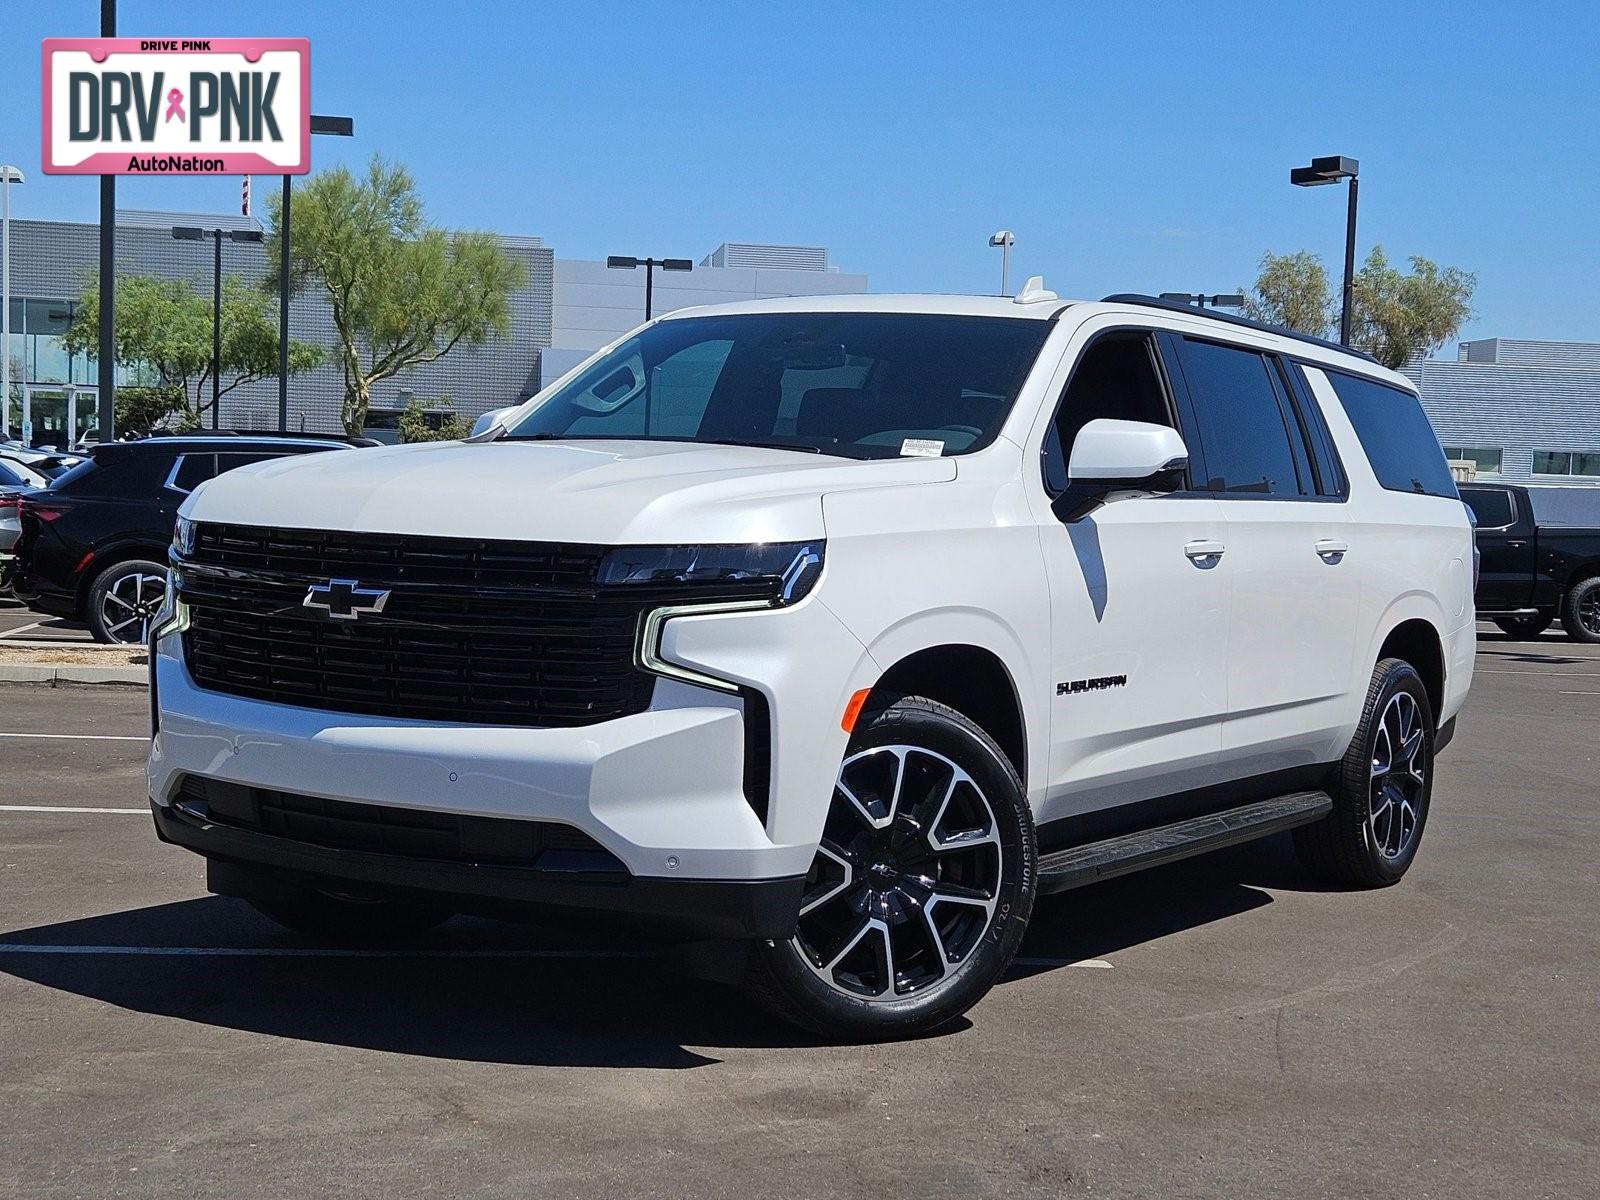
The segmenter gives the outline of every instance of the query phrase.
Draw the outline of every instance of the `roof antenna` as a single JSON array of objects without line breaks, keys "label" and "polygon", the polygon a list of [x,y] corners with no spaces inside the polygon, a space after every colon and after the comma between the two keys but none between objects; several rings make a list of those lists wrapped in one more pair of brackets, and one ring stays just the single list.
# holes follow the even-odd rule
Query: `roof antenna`
[{"label": "roof antenna", "polygon": [[1040,275],[1035,275],[1028,278],[1014,299],[1015,304],[1031,304],[1055,300],[1059,298],[1055,292],[1048,290],[1044,287],[1044,277]]}]

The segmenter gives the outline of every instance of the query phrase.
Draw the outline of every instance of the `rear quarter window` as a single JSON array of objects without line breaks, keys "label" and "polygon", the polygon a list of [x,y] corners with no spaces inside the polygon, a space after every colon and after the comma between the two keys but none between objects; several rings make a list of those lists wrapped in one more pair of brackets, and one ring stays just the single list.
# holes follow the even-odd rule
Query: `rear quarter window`
[{"label": "rear quarter window", "polygon": [[1459,494],[1437,438],[1415,395],[1402,389],[1324,367],[1322,369],[1350,419],[1378,481],[1385,489],[1457,499]]}]

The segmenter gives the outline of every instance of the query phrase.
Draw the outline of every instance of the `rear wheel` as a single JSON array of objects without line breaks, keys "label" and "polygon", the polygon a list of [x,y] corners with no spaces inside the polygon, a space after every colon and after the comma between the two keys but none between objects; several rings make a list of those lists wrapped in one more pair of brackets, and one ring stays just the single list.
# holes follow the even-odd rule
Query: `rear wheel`
[{"label": "rear wheel", "polygon": [[1369,888],[1391,885],[1401,879],[1414,859],[1428,813],[1433,778],[1434,718],[1426,689],[1415,668],[1401,659],[1384,659],[1376,666],[1360,724],[1333,786],[1334,809],[1325,819],[1294,830],[1294,845],[1304,865],[1320,878],[1340,885]]},{"label": "rear wheel", "polygon": [[1542,612],[1534,614],[1493,618],[1494,623],[1505,633],[1513,638],[1530,639],[1538,637],[1553,623],[1555,614],[1551,612]]},{"label": "rear wheel", "polygon": [[1600,575],[1577,582],[1570,587],[1565,597],[1562,608],[1562,621],[1567,632],[1574,640],[1589,643],[1600,643]]},{"label": "rear wheel", "polygon": [[1036,850],[1030,810],[1015,770],[986,732],[952,709],[920,697],[904,697],[862,722],[840,767],[822,838],[807,879],[794,938],[758,946],[749,983],[755,995],[780,1017],[833,1039],[883,1039],[919,1034],[955,1019],[978,1001],[1008,967],[1025,930],[1035,891]]},{"label": "rear wheel", "polygon": [[448,909],[425,904],[364,897],[310,889],[289,896],[248,901],[259,912],[292,931],[320,939],[361,943],[389,941],[421,933],[440,924],[453,915]]},{"label": "rear wheel", "polygon": [[89,590],[86,617],[93,636],[99,642],[117,644],[144,644],[148,639],[150,627],[163,603],[166,581],[166,567],[151,560],[128,560],[107,566],[95,579]]}]

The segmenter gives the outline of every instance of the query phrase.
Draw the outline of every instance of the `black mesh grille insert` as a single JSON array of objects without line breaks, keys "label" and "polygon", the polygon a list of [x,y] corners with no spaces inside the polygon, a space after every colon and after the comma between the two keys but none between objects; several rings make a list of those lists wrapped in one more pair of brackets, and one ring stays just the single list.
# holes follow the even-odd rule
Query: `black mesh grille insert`
[{"label": "black mesh grille insert", "polygon": [[[632,661],[640,614],[660,597],[608,594],[593,583],[605,547],[283,529],[200,523],[193,553],[180,570],[180,592],[191,612],[185,647],[190,672],[200,686],[217,692],[325,710],[428,720],[557,727],[583,725],[645,710],[653,683]],[[352,620],[338,620],[304,604],[309,589],[332,579],[354,580],[368,593],[389,592],[381,611],[362,611]]]},{"label": "black mesh grille insert", "polygon": [[248,786],[189,774],[182,780],[175,799],[181,804],[202,808],[206,818],[219,824],[248,829],[324,847],[449,862],[625,873],[624,865],[580,829],[558,823],[461,815],[329,799]]}]

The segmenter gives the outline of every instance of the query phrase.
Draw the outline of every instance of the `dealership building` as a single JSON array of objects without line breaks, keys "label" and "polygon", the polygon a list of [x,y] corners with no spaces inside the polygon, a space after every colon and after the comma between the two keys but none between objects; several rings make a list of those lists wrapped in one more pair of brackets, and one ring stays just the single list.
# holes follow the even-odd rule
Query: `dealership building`
[{"label": "dealership building", "polygon": [[[537,236],[497,235],[503,249],[525,266],[524,283],[510,298],[510,334],[479,347],[458,347],[442,358],[375,385],[367,429],[377,437],[393,437],[399,414],[413,398],[429,409],[443,405],[465,418],[524,399],[644,318],[645,270],[608,270],[604,262],[562,259]],[[97,425],[96,364],[85,355],[67,355],[60,341],[98,264],[98,225],[13,218],[11,225],[12,391],[5,426],[16,437],[26,415],[36,444],[60,445]],[[652,309],[657,315],[681,307],[771,297],[865,292],[868,279],[832,268],[824,248],[724,242],[687,272],[654,272]],[[222,229],[223,274],[259,283],[277,270],[261,242],[228,240],[231,230],[261,230],[255,218],[192,213],[125,211],[118,213],[117,273],[185,280],[209,297],[213,273],[213,242],[175,239],[174,227]],[[330,352],[322,367],[290,378],[288,417],[291,430],[341,432],[342,374]],[[221,399],[222,427],[272,429],[278,425],[278,381],[272,377],[238,386]],[[290,304],[290,337],[331,349],[336,344],[331,310],[321,291],[309,287]],[[147,368],[118,368],[119,384],[155,383]]]},{"label": "dealership building", "polygon": [[1479,479],[1523,483],[1600,485],[1600,344],[1495,338],[1460,343],[1456,359],[1427,359],[1406,368],[1404,373],[1418,385],[1422,404],[1452,462],[1472,464],[1463,474]]}]

